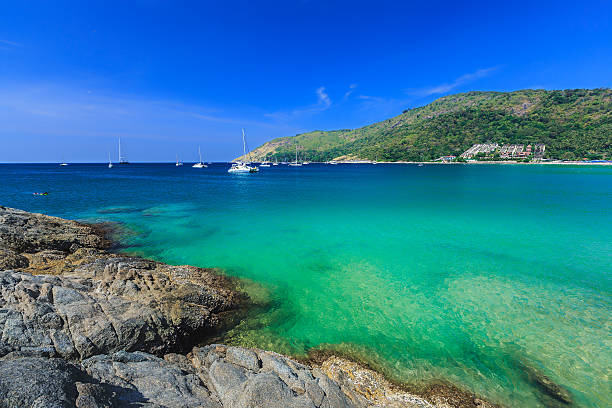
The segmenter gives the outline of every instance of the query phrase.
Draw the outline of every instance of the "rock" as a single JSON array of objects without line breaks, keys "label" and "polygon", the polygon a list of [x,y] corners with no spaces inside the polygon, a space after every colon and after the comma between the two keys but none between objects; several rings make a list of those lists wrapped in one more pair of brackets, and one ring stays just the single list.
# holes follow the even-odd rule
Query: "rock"
[{"label": "rock", "polygon": [[61,251],[66,253],[73,252],[78,248],[85,247],[103,249],[109,247],[109,242],[102,237],[96,232],[94,227],[84,225],[76,222],[39,214],[35,214],[0,206],[0,248],[10,249],[18,253],[27,252],[36,252],[47,249]]},{"label": "rock", "polygon": [[146,353],[137,352],[131,353],[119,352],[111,355],[100,355],[82,361],[83,370],[94,380],[105,386],[116,390],[116,399],[126,406],[148,403],[152,406],[175,407],[205,407],[222,408],[196,374],[183,371],[178,365]]},{"label": "rock", "polygon": [[60,359],[38,358],[17,358],[19,359],[0,360],[0,406],[5,407],[71,407],[75,406],[78,393],[75,383],[83,378],[83,373],[76,367]]},{"label": "rock", "polygon": [[342,393],[337,385],[323,374],[315,376],[310,368],[278,354],[270,352],[218,345],[212,345],[201,348],[194,348],[190,358],[200,377],[210,390],[215,392],[224,407],[318,407],[360,407],[365,405],[354,404]]},{"label": "rock", "polygon": [[[546,406],[566,406],[571,405],[573,401],[571,393],[561,386],[557,384],[538,369],[522,360],[518,360],[518,365],[523,371],[527,378],[538,390],[544,394],[540,396]],[[551,398],[554,401],[550,401]]]},{"label": "rock", "polygon": [[226,359],[228,362],[253,371],[258,371],[260,367],[260,362],[255,352],[250,350],[236,347],[228,347],[226,351]]},{"label": "rock", "polygon": [[71,360],[123,350],[141,350],[160,354],[170,351],[181,351],[198,337],[202,338],[221,327],[222,322],[219,315],[237,307],[238,303],[227,289],[206,284],[206,278],[195,269],[189,269],[199,282],[191,283],[184,277],[176,279],[173,272],[178,270],[182,275],[186,271],[179,267],[160,266],[144,272],[124,259],[109,258],[107,267],[101,269],[101,275],[83,279],[76,276],[63,276],[33,275],[10,271],[0,272],[0,332],[4,333],[0,339],[0,349],[4,353],[32,348],[48,347],[52,349],[52,354]]},{"label": "rock", "polygon": [[24,256],[17,253],[9,249],[0,248],[0,270],[4,270],[18,268],[26,268],[29,264],[28,259]]},{"label": "rock", "polygon": [[246,297],[234,290],[234,283],[211,270],[187,266],[172,266],[135,257],[123,257],[107,253],[102,249],[109,244],[92,227],[57,218],[0,207],[0,243],[13,249],[0,251],[0,263],[34,273],[46,272],[61,273],[61,276],[37,275],[16,271],[0,271],[0,356],[12,352],[26,353],[30,350],[44,349],[52,356],[60,356],[71,361],[123,350],[133,351],[138,350],[161,355],[174,351],[189,351],[194,344],[228,325],[246,303]]}]

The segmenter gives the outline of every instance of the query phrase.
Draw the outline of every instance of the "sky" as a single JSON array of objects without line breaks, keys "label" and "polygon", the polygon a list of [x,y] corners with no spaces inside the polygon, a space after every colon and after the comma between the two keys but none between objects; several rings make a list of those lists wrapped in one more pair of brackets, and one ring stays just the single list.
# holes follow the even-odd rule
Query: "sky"
[{"label": "sky", "polygon": [[4,2],[0,16],[0,162],[105,162],[110,154],[117,161],[117,138],[121,137],[124,154],[131,161],[173,161],[177,155],[186,162],[197,160],[197,147],[201,146],[205,161],[227,161],[241,154],[241,128],[245,129],[249,145],[253,148],[273,138],[311,131],[356,128],[400,114],[405,109],[424,105],[444,95],[469,91],[509,91],[528,88],[551,89],[612,87],[612,1],[383,1],[152,1],[22,1]]}]

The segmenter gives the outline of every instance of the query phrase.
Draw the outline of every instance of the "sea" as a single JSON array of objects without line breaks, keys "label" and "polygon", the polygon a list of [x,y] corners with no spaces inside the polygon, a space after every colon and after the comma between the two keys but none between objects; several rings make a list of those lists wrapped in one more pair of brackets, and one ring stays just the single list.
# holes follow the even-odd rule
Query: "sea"
[{"label": "sea", "polygon": [[272,166],[254,174],[228,174],[228,163],[215,163],[202,170],[170,163],[117,165],[110,170],[106,164],[6,164],[0,165],[0,205],[90,222],[107,221],[119,223],[121,250],[168,263],[218,268],[219,272],[242,279],[242,285],[256,305],[246,319],[222,337],[226,343],[272,350],[304,359],[318,351],[332,350],[368,364],[396,382],[418,387],[442,380],[509,407],[565,406],[546,393],[542,382],[554,383],[571,393],[574,407],[612,407],[612,166],[516,165],[311,164],[300,167]]}]

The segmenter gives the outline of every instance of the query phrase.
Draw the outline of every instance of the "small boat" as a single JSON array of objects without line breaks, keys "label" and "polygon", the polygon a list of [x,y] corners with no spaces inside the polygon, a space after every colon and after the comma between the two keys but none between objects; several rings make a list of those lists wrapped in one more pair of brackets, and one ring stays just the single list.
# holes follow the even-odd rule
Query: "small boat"
[{"label": "small boat", "polygon": [[68,163],[63,162],[58,165],[62,166],[68,166]]},{"label": "small boat", "polygon": [[328,160],[327,164],[332,165],[337,165],[338,163],[337,161],[333,160],[329,161]]},{"label": "small boat", "polygon": [[298,160],[298,147],[296,142],[296,150],[295,161],[290,163],[289,162],[289,166],[293,166],[295,167],[302,166],[302,163],[299,163]]},{"label": "small boat", "polygon": [[301,164],[306,165],[310,164],[310,162],[309,161],[305,161]]},{"label": "small boat", "polygon": [[38,192],[34,192],[33,195],[38,196],[46,196],[50,193],[46,192],[41,192],[43,193]]},{"label": "small boat", "polygon": [[202,162],[202,158],[200,146],[198,148],[199,160],[200,161],[192,166],[194,168],[204,168],[208,167],[207,165]]},{"label": "small boat", "polygon": [[231,167],[228,170],[229,173],[253,173],[258,172],[258,168],[254,166],[250,166],[246,163],[239,161],[238,162],[232,163]]},{"label": "small boat", "polygon": [[[259,171],[258,167],[250,165],[250,162],[246,163],[241,161],[233,162],[230,169],[228,169],[228,173],[255,173]],[[243,157],[247,157],[247,151],[245,134],[244,129],[242,129],[243,151]],[[250,158],[250,151],[249,153],[248,153]]]},{"label": "small boat", "polygon": [[259,167],[270,167],[271,165],[271,163],[269,161],[265,160],[261,162]]},{"label": "small boat", "polygon": [[176,157],[176,162],[175,166],[183,166],[183,162],[181,161],[179,161],[178,156],[177,154]]},{"label": "small boat", "polygon": [[418,166],[418,167],[422,167],[423,165],[423,163],[419,163]]},{"label": "small boat", "polygon": [[278,166],[279,163],[278,162],[276,158],[274,163],[271,164],[274,166]]},{"label": "small boat", "polygon": [[113,166],[111,159],[110,153],[109,151],[108,158],[109,156],[108,168],[112,168]]}]

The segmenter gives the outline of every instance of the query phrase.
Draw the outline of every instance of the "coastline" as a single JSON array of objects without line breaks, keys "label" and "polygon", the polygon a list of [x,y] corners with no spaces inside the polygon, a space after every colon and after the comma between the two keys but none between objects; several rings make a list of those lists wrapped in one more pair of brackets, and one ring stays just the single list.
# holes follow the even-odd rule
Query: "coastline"
[{"label": "coastline", "polygon": [[[174,266],[108,251],[115,244],[109,238],[110,224],[87,225],[76,222],[0,207],[0,242],[5,251],[0,253],[0,273],[4,274],[1,289],[7,293],[21,286],[35,284],[38,289],[28,289],[40,293],[45,285],[54,287],[53,292],[74,291],[78,293],[79,308],[99,305],[103,312],[101,318],[109,317],[108,333],[96,339],[104,328],[97,322],[90,322],[93,328],[79,323],[88,317],[74,310],[61,318],[71,327],[63,343],[55,340],[61,330],[55,326],[52,333],[45,325],[29,327],[37,334],[24,343],[0,344],[0,365],[7,361],[36,358],[50,360],[60,359],[89,371],[88,361],[92,358],[104,360],[105,364],[116,363],[117,353],[133,353],[148,354],[145,360],[151,362],[162,357],[169,371],[176,365],[208,378],[217,366],[197,360],[204,354],[207,359],[223,360],[225,364],[236,365],[255,377],[263,370],[266,375],[275,375],[298,396],[307,382],[292,384],[294,377],[282,379],[287,367],[298,373],[328,382],[341,391],[337,406],[444,407],[491,407],[496,406],[473,394],[441,381],[426,387],[416,387],[392,382],[366,364],[332,350],[316,350],[302,365],[291,358],[266,351],[212,344],[219,333],[234,325],[249,307],[249,300],[238,290],[237,280],[221,275],[215,270],[184,266]],[[130,319],[116,312],[106,303],[110,299],[111,303],[136,302],[136,308],[114,310],[131,311]],[[60,316],[65,305],[56,305],[57,298],[40,300],[38,294],[31,304],[43,303],[45,308],[54,307]],[[167,321],[152,329],[146,321],[138,335],[139,316],[152,317]],[[225,385],[203,382],[209,392],[214,391],[224,407],[220,389]],[[99,376],[101,388],[114,379]],[[92,344],[78,344],[83,333]],[[268,367],[264,363],[271,355],[277,360]],[[20,312],[18,305],[9,307],[11,313]],[[106,335],[115,335],[118,339],[114,344]],[[121,358],[129,360],[137,357],[121,354]],[[65,345],[71,341],[74,345],[73,352]],[[0,308],[8,308],[6,303],[0,303]],[[347,402],[353,405],[341,405],[341,400]],[[102,299],[96,297],[100,292],[104,295]],[[76,319],[70,324],[70,316]]]},{"label": "coastline", "polygon": [[[612,166],[612,161],[606,162],[588,162],[578,161],[570,162],[564,161],[530,162],[527,163],[510,160],[504,161],[480,161],[458,162],[446,162],[416,161],[378,161],[374,163],[370,161],[338,161],[339,164],[406,164],[441,165],[477,165],[502,164],[506,165],[510,164],[523,165],[569,165],[592,166]],[[322,161],[317,164],[324,164]]]}]

